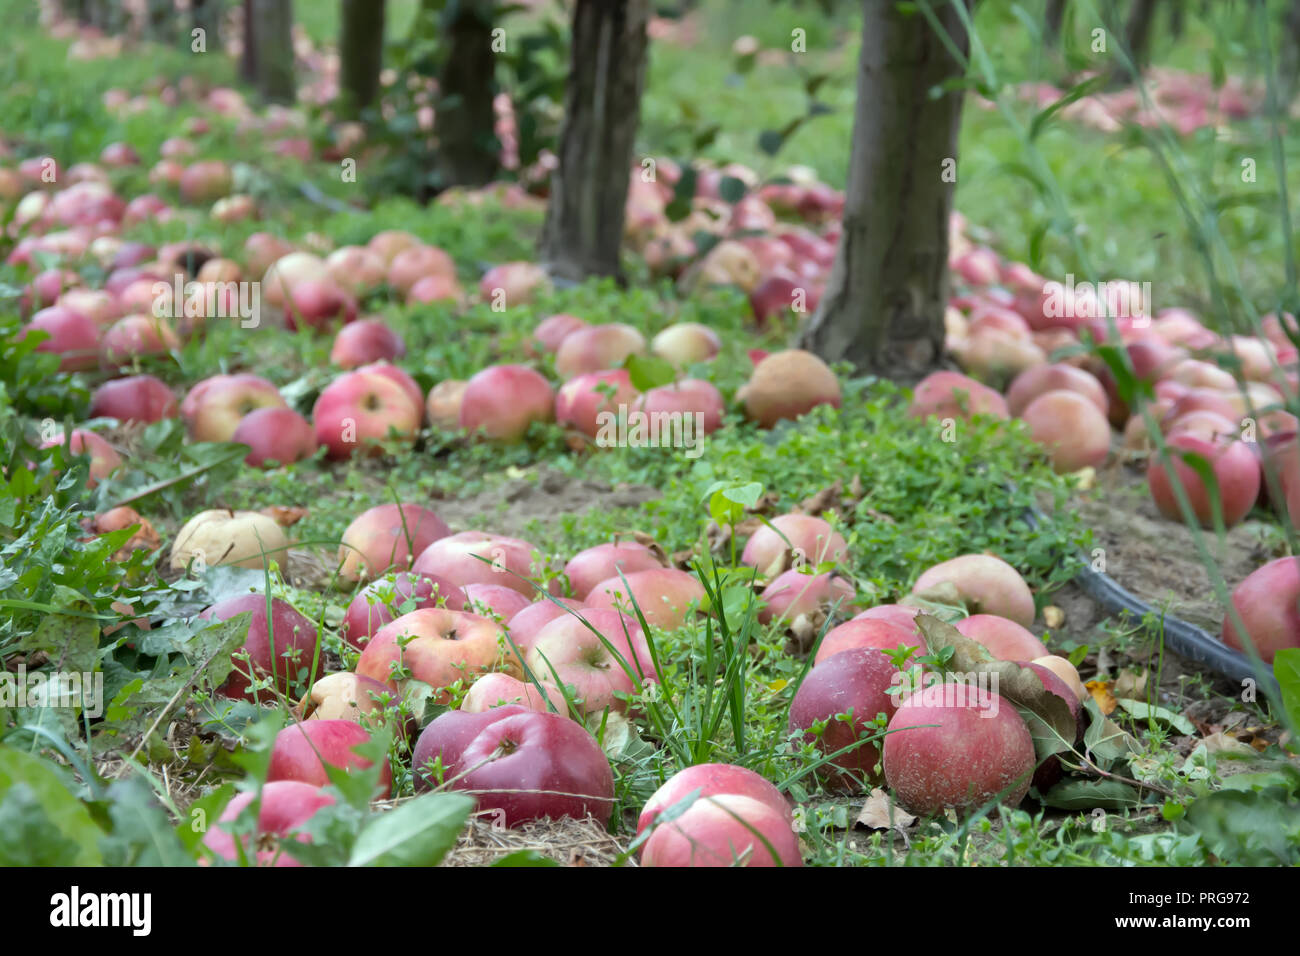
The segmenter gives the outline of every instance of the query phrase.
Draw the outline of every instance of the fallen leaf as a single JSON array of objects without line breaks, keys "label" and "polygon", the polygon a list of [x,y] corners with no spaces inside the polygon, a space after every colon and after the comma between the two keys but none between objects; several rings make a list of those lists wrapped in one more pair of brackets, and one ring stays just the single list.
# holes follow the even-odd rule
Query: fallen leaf
[{"label": "fallen leaf", "polygon": [[1256,752],[1251,745],[1243,742],[1221,731],[1204,737],[1202,741],[1209,753],[1234,753],[1248,755],[1252,755]]},{"label": "fallen leaf", "polygon": [[870,829],[904,829],[911,826],[918,819],[913,815],[907,813],[893,803],[886,791],[880,788],[874,788],[867,798],[855,822]]},{"label": "fallen leaf", "polygon": [[1088,682],[1084,685],[1096,702],[1102,713],[1106,715],[1112,714],[1118,705],[1118,701],[1112,692],[1110,682],[1094,680]]},{"label": "fallen leaf", "polygon": [[1055,630],[1060,628],[1064,625],[1066,617],[1064,611],[1059,606],[1049,605],[1043,608],[1043,618],[1049,629]]},{"label": "fallen leaf", "polygon": [[843,485],[841,481],[837,479],[828,487],[817,492],[800,503],[798,510],[806,514],[818,515],[832,508],[837,504],[842,492]]},{"label": "fallen leaf", "polygon": [[1112,684],[1111,691],[1116,698],[1135,700],[1146,700],[1149,671],[1144,670],[1140,673],[1126,670],[1121,672],[1119,676]]},{"label": "fallen leaf", "polygon": [[308,509],[296,506],[270,506],[259,510],[259,513],[271,518],[282,527],[287,528],[301,521],[308,513]]}]

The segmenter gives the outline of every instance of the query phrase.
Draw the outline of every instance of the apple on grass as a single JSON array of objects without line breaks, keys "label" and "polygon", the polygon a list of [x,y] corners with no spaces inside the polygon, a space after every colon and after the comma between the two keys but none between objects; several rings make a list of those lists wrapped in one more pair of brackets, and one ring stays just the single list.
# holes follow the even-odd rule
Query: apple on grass
[{"label": "apple on grass", "polygon": [[[758,569],[760,575],[768,576],[780,573],[792,565],[797,566],[804,564],[818,565],[825,561],[843,563],[848,560],[847,546],[844,538],[825,519],[803,514],[788,514],[779,516],[756,530],[747,543],[741,557],[742,563]],[[786,562],[787,552],[791,553],[792,561]]]},{"label": "apple on grass", "polygon": [[[434,511],[412,503],[389,503],[369,508],[354,519],[343,533],[338,554],[340,580],[351,582],[374,577],[391,569],[408,570],[414,558],[435,542],[450,536],[450,528]],[[433,572],[432,577],[436,580],[439,576]]]},{"label": "apple on grass", "polygon": [[597,545],[586,549],[573,556],[565,566],[564,572],[577,599],[583,602],[595,586],[610,578],[616,578],[620,569],[626,574],[663,567],[662,563],[653,551],[647,546],[634,541],[619,541]]},{"label": "apple on grass", "polygon": [[315,682],[308,693],[297,705],[294,713],[303,721],[344,719],[367,726],[375,726],[382,722],[386,710],[396,709],[400,702],[398,695],[390,686],[365,676],[343,671],[326,675]]},{"label": "apple on grass", "polygon": [[57,437],[44,441],[40,447],[46,448],[67,443],[69,453],[73,455],[89,455],[91,460],[87,482],[87,488],[92,488],[99,482],[109,477],[123,465],[122,458],[107,440],[95,433],[85,429],[75,429],[67,439],[61,432]]},{"label": "apple on grass", "polygon": [[138,375],[107,381],[92,394],[90,412],[91,417],[107,417],[125,421],[136,421],[150,423],[177,416],[179,408],[174,395],[165,383],[152,375]]},{"label": "apple on grass", "polygon": [[525,540],[478,531],[467,531],[439,538],[419,553],[412,567],[414,572],[443,577],[463,588],[471,584],[486,584],[499,585],[513,589],[531,600],[537,591],[529,578],[540,570],[535,547]]},{"label": "apple on grass", "polygon": [[648,682],[658,682],[658,677],[645,636],[635,619],[613,610],[584,608],[579,611],[580,617],[567,614],[543,626],[524,657],[530,672],[540,680],[572,688],[574,697],[584,713],[598,713],[608,708],[623,710],[626,702],[618,695],[633,695]]},{"label": "apple on grass", "polygon": [[44,332],[50,337],[36,346],[36,351],[58,354],[60,358],[59,371],[75,371],[93,369],[98,363],[100,329],[94,320],[65,306],[56,305],[42,309],[36,313],[24,328],[24,338],[27,330]]},{"label": "apple on grass", "polygon": [[[359,723],[342,718],[312,720],[287,726],[278,733],[272,746],[267,781],[295,780],[321,787],[330,784],[324,765],[350,770],[355,767],[365,769],[372,766],[372,762],[356,753],[354,748],[370,742],[372,736]],[[384,757],[377,796],[386,798],[391,795],[392,778],[388,758]]]},{"label": "apple on grass", "polygon": [[[825,756],[836,755],[824,775],[837,786],[851,789],[880,779],[876,767],[880,758],[879,744],[859,742],[877,732],[870,724],[881,713],[888,719],[896,709],[895,691],[898,671],[881,650],[862,646],[845,650],[817,662],[804,678],[792,701],[788,722],[790,732],[802,731],[804,740],[813,743]],[[820,734],[813,729],[819,724],[825,725]],[[855,749],[839,752],[854,745]]]},{"label": "apple on grass", "polygon": [[507,622],[530,606],[532,602],[518,591],[500,584],[471,583],[464,587],[466,609],[484,616]]},{"label": "apple on grass", "polygon": [[582,607],[579,601],[566,598],[549,596],[528,605],[507,621],[507,630],[510,640],[524,657],[531,648],[542,628],[552,621],[569,613],[568,609],[576,610]]},{"label": "apple on grass", "polygon": [[1022,626],[1006,618],[990,614],[975,614],[958,621],[955,626],[959,632],[984,646],[995,659],[1020,662],[1030,661],[1047,655],[1048,651],[1043,642]]},{"label": "apple on grass", "polygon": [[594,738],[581,725],[558,714],[529,711],[515,704],[476,713],[454,711],[442,714],[427,726],[418,741],[411,760],[417,789],[428,789],[434,778],[429,768],[441,764],[443,780],[453,788],[475,795],[480,813],[489,813],[504,826],[512,827],[540,819],[570,817],[581,819],[589,816],[606,823],[614,806],[614,784],[609,762]]},{"label": "apple on grass", "polygon": [[360,320],[344,325],[337,334],[331,349],[330,362],[345,369],[352,369],[374,362],[401,358],[407,353],[404,339],[380,318],[360,319]]},{"label": "apple on grass", "polygon": [[314,429],[310,423],[291,408],[270,406],[258,408],[241,418],[229,440],[235,443],[248,445],[250,449],[243,462],[254,467],[269,467],[273,464],[284,465],[311,458],[316,452],[317,446]]},{"label": "apple on grass", "polygon": [[327,447],[328,457],[337,460],[346,459],[357,451],[369,454],[378,454],[380,449],[377,443],[392,435],[396,440],[412,441],[417,433],[422,415],[422,408],[413,404],[407,390],[391,378],[377,372],[358,371],[344,373],[322,391],[313,408],[313,425],[318,443]]},{"label": "apple on grass", "polygon": [[841,652],[854,648],[872,648],[884,651],[894,651],[902,647],[915,648],[912,657],[926,654],[926,641],[916,630],[911,621],[901,626],[893,620],[856,618],[837,626],[825,634],[815,656],[814,664],[818,665]]},{"label": "apple on grass", "polygon": [[782,573],[765,588],[761,596],[765,605],[759,613],[759,621],[765,624],[777,619],[788,624],[802,615],[812,615],[824,606],[845,606],[855,598],[856,591],[846,578],[832,572],[817,574],[807,574],[798,569],[792,569]]},{"label": "apple on grass", "polygon": [[695,800],[725,794],[744,796],[767,804],[781,813],[789,824],[794,824],[794,814],[790,803],[772,783],[759,774],[746,768],[730,764],[711,763],[692,765],[677,772],[656,791],[645,804],[638,818],[637,831],[638,837],[649,827],[657,823],[659,815],[697,793]]},{"label": "apple on grass", "polygon": [[259,376],[249,373],[221,374],[202,380],[192,387],[181,404],[181,414],[187,425],[191,436],[195,441],[218,442],[230,441],[242,419],[251,412],[263,408],[288,408],[287,404],[274,384]]},{"label": "apple on grass", "polygon": [[366,645],[356,666],[356,673],[399,688],[410,678],[434,687],[436,703],[450,703],[453,685],[460,681],[470,682],[476,675],[497,670],[519,673],[519,663],[509,649],[502,627],[495,622],[471,613],[441,608],[423,608],[405,614],[379,629]]},{"label": "apple on grass", "polygon": [[[262,594],[248,594],[224,599],[200,613],[201,619],[224,621],[246,612],[251,614],[247,636],[241,650],[233,656],[233,669],[218,691],[222,696],[269,702],[276,700],[278,694],[289,694],[300,673],[310,673],[313,667],[319,667],[319,634],[315,625],[287,602],[278,598],[271,598],[269,619],[267,613],[267,597]],[[271,678],[269,687],[253,692],[250,677],[261,681]]]},{"label": "apple on grass", "polygon": [[481,434],[490,439],[512,442],[521,440],[532,422],[550,422],[554,415],[554,394],[548,381],[537,371],[523,365],[500,365],[486,368],[471,377],[462,393],[459,414],[459,426],[467,432]]},{"label": "apple on grass", "polygon": [[350,602],[340,628],[340,637],[351,646],[363,647],[378,630],[410,610],[438,607],[460,610],[464,609],[465,597],[464,591],[447,581],[402,571],[387,574],[370,582]]},{"label": "apple on grass", "polygon": [[[214,826],[209,829],[201,842],[218,857],[232,862],[240,859],[241,844],[244,860],[255,861],[257,866],[301,866],[299,862],[280,848],[287,838],[310,844],[311,836],[298,831],[321,809],[334,803],[334,798],[318,787],[295,780],[280,780],[266,783],[259,793],[247,792],[236,795],[227,806]],[[260,795],[255,839],[245,835],[237,842],[236,837],[225,825],[232,823]]]},{"label": "apple on grass", "polygon": [[520,705],[531,711],[542,712],[552,712],[567,716],[568,706],[562,691],[552,683],[539,679],[541,691],[533,683],[500,673],[484,674],[474,682],[462,702],[461,710],[469,712],[479,712],[511,704]]},{"label": "apple on grass", "polygon": [[987,554],[967,554],[936,564],[922,573],[913,586],[913,594],[920,596],[933,589],[950,587],[972,613],[991,614],[1007,618],[1027,628],[1033,623],[1035,607],[1032,593],[1021,575],[1009,564],[996,556]]},{"label": "apple on grass", "polygon": [[651,867],[803,866],[797,833],[782,811],[758,799],[733,792],[701,797],[677,818],[657,826],[640,850],[640,865]]},{"label": "apple on grass", "polygon": [[705,590],[697,578],[687,572],[673,568],[658,567],[612,576],[594,586],[586,597],[586,604],[593,608],[618,609],[635,618],[634,603],[651,627],[670,630],[681,626],[691,612],[705,597]]}]

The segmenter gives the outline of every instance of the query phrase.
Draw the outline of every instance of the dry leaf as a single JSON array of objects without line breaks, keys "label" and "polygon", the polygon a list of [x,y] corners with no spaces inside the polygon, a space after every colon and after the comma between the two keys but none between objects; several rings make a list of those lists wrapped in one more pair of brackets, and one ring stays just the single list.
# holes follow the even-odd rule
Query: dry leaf
[{"label": "dry leaf", "polygon": [[1084,685],[1096,702],[1102,713],[1108,715],[1114,712],[1118,704],[1114,695],[1111,691],[1111,682],[1094,680],[1088,682]]},{"label": "dry leaf", "polygon": [[817,492],[800,503],[796,510],[806,514],[819,515],[823,512],[833,508],[838,504],[842,491],[843,486],[841,481],[837,479],[832,485]]},{"label": "dry leaf", "polygon": [[1140,673],[1126,670],[1121,673],[1111,686],[1111,693],[1117,698],[1133,700],[1145,700],[1147,695],[1147,688],[1149,672],[1145,670]]},{"label": "dry leaf", "polygon": [[880,788],[873,788],[856,819],[856,823],[871,829],[903,829],[911,826],[917,818],[898,807],[893,803],[886,791]]},{"label": "dry leaf", "polygon": [[301,521],[308,513],[307,508],[294,506],[271,506],[259,510],[259,513],[271,518],[282,527],[287,528]]},{"label": "dry leaf", "polygon": [[650,550],[661,564],[665,566],[669,565],[668,557],[665,550],[653,536],[643,532],[637,531],[632,531],[631,536],[634,541]]},{"label": "dry leaf", "polygon": [[1064,624],[1066,618],[1064,610],[1057,606],[1053,605],[1049,605],[1043,608],[1043,617],[1047,627],[1053,630],[1060,629]]},{"label": "dry leaf", "polygon": [[1232,753],[1248,755],[1252,755],[1256,752],[1251,745],[1243,742],[1230,735],[1220,731],[1206,736],[1201,740],[1209,753]]}]

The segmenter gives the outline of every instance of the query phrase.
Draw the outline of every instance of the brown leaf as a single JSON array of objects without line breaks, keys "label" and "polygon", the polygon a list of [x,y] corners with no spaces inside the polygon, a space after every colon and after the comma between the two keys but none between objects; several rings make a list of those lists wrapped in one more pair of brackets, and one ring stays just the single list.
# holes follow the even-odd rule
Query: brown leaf
[{"label": "brown leaf", "polygon": [[917,818],[913,815],[907,813],[892,802],[887,792],[880,788],[873,788],[856,819],[856,823],[871,829],[904,829],[914,824]]},{"label": "brown leaf", "polygon": [[1085,687],[1093,697],[1102,713],[1108,715],[1112,713],[1118,705],[1115,695],[1111,692],[1111,682],[1094,680],[1086,683]]},{"label": "brown leaf", "polygon": [[1043,614],[1044,620],[1049,629],[1056,630],[1064,625],[1066,618],[1064,610],[1057,606],[1053,605],[1049,605],[1043,608]]},{"label": "brown leaf", "polygon": [[1147,688],[1149,671],[1143,670],[1140,674],[1125,669],[1112,684],[1111,691],[1115,697],[1133,700],[1145,700],[1147,695]]},{"label": "brown leaf", "polygon": [[1212,754],[1219,753],[1235,753],[1249,755],[1253,755],[1255,750],[1251,745],[1243,742],[1230,735],[1221,731],[1205,736],[1201,741],[1206,747],[1208,752]]},{"label": "brown leaf", "polygon": [[996,677],[996,693],[1027,713],[1026,719],[1040,757],[1068,749],[1077,737],[1078,725],[1067,702],[1048,689],[1038,674],[1016,662],[992,659],[986,647],[962,634],[955,627],[923,612],[915,618],[931,655],[951,646],[953,653],[947,665],[949,671],[961,674],[988,674]]},{"label": "brown leaf", "polygon": [[[669,566],[669,560],[666,552],[662,545],[651,535],[640,531],[632,531],[631,536],[634,541],[650,550],[661,564],[665,566]],[[617,542],[617,535],[615,539]]]},{"label": "brown leaf", "polygon": [[307,508],[296,506],[270,506],[259,510],[259,513],[271,518],[282,527],[290,527],[302,520],[308,513]]},{"label": "brown leaf", "polygon": [[828,487],[817,492],[800,503],[797,510],[807,514],[818,515],[827,510],[833,509],[838,505],[842,492],[842,481],[837,479]]}]

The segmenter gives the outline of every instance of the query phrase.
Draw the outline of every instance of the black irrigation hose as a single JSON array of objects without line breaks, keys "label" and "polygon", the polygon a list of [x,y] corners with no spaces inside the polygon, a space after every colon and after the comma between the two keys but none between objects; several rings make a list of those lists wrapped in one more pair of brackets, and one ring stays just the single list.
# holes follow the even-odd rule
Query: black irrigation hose
[{"label": "black irrigation hose", "polygon": [[[1073,580],[1087,595],[1096,601],[1110,614],[1128,612],[1141,619],[1150,613],[1161,620],[1165,645],[1179,655],[1234,681],[1256,680],[1261,691],[1276,700],[1279,695],[1279,687],[1273,675],[1265,669],[1259,674],[1247,655],[1227,646],[1214,636],[1195,626],[1175,617],[1162,614],[1123,587],[1105,573],[1093,570],[1085,557],[1083,569]],[[1038,529],[1041,514],[1032,509],[1024,516],[1031,528]]]}]

